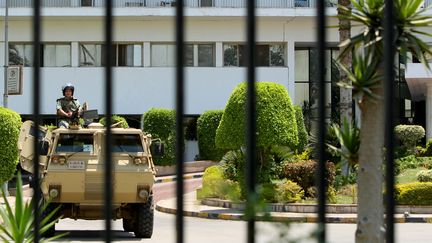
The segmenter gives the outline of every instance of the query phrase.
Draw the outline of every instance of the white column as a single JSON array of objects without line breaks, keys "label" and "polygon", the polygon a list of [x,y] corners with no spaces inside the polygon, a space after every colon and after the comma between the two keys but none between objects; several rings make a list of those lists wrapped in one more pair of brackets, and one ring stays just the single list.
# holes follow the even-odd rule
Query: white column
[{"label": "white column", "polygon": [[216,55],[216,67],[223,67],[223,43],[221,42],[216,42],[216,51],[215,49]]},{"label": "white column", "polygon": [[151,47],[150,42],[144,42],[143,45],[143,66],[146,67],[150,67],[151,65]]},{"label": "white column", "polygon": [[426,141],[427,141],[432,138],[432,80],[426,82],[427,89],[426,98]]},{"label": "white column", "polygon": [[79,67],[79,43],[77,42],[72,42],[71,45],[71,66],[74,67]]},{"label": "white column", "polygon": [[295,102],[295,53],[295,42],[292,40],[287,42],[287,46],[286,55],[287,59],[288,75],[288,91],[290,96],[293,103]]}]

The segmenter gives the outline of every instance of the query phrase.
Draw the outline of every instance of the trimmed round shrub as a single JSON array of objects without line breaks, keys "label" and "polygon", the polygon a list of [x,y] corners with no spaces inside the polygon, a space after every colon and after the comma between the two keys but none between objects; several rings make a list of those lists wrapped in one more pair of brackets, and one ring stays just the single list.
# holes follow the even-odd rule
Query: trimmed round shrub
[{"label": "trimmed round shrub", "polygon": [[432,170],[422,170],[420,171],[416,174],[416,176],[418,181],[421,182],[432,182]]},{"label": "trimmed round shrub", "polygon": [[287,181],[279,183],[276,184],[276,193],[275,198],[276,196],[276,201],[280,203],[292,203],[300,201],[304,196],[304,192],[302,188],[296,183],[292,181],[288,180]]},{"label": "trimmed round shrub", "polygon": [[143,124],[143,128],[144,132],[151,134],[153,139],[159,138],[164,144],[164,155],[160,157],[154,157],[155,164],[163,166],[168,165],[173,165],[175,162],[175,143],[176,139],[175,122],[175,111],[168,109],[163,109],[151,108],[148,112],[144,113],[142,120]]},{"label": "trimmed round shrub", "polygon": [[18,161],[18,157],[19,155],[17,143],[21,125],[22,124],[20,115],[14,111],[6,108],[0,107],[0,169],[0,185],[7,181],[11,179],[15,172]]},{"label": "trimmed round shrub", "polygon": [[[129,126],[125,118],[117,115],[113,115],[111,121],[112,124],[115,124],[120,122],[120,126],[123,128],[129,128]],[[99,123],[100,123],[105,126],[106,124],[106,117],[104,117],[100,119]]]},{"label": "trimmed round shrub", "polygon": [[[285,87],[282,85],[271,82],[258,82],[256,85],[256,103],[257,147],[262,148],[267,148],[274,145],[286,145],[294,150],[298,144],[298,135],[295,113],[291,100]],[[238,149],[245,145],[246,113],[246,83],[240,83],[234,90],[229,99],[217,130],[216,135],[216,147],[224,149]]]},{"label": "trimmed round shrub", "polygon": [[197,125],[198,145],[199,149],[199,153],[200,159],[210,160],[215,161],[220,161],[224,154],[224,150],[216,148],[215,140],[216,132],[223,114],[223,110],[211,110],[205,112],[198,118]]},{"label": "trimmed round shrub", "polygon": [[415,183],[400,184],[395,186],[395,196],[396,200],[399,205],[432,205],[432,182],[413,182]]},{"label": "trimmed round shrub", "polygon": [[395,133],[397,137],[401,140],[402,144],[408,148],[408,149],[412,149],[415,148],[417,142],[422,139],[425,135],[425,131],[423,127],[416,125],[397,125],[395,128]]},{"label": "trimmed round shrub", "polygon": [[[293,163],[286,163],[284,171],[285,171],[285,176],[287,179],[297,183],[298,185],[302,187],[303,191],[305,192],[305,196],[309,196],[308,189],[311,187],[315,186],[315,179],[316,171],[318,168],[318,163],[313,160],[307,160]],[[336,173],[334,164],[331,162],[327,162],[326,167],[327,171],[326,178],[327,185],[333,185],[335,178]]]},{"label": "trimmed round shrub", "polygon": [[298,133],[298,141],[297,152],[299,153],[303,152],[308,143],[308,134],[306,130],[303,114],[301,106],[294,106],[295,111],[296,121]]}]

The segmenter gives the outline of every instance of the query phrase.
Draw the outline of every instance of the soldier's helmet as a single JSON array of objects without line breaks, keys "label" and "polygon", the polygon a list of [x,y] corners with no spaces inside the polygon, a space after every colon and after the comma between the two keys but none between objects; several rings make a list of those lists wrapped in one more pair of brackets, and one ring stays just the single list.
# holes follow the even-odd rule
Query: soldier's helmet
[{"label": "soldier's helmet", "polygon": [[71,83],[67,83],[63,86],[62,87],[62,92],[63,96],[65,95],[65,91],[68,89],[70,89],[72,92],[72,96],[74,93],[74,85]]}]

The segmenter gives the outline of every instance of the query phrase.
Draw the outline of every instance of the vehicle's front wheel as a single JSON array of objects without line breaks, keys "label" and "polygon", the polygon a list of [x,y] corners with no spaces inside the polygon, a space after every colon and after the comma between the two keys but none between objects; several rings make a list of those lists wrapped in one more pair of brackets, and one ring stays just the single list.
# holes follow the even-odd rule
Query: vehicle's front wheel
[{"label": "vehicle's front wheel", "polygon": [[135,227],[134,231],[135,237],[140,238],[151,238],[153,232],[154,210],[153,200],[153,196],[151,195],[145,204],[137,204],[136,207],[136,220],[134,225]]},{"label": "vehicle's front wheel", "polygon": [[134,224],[133,219],[124,219],[123,217],[123,228],[125,232],[130,232],[134,231]]}]

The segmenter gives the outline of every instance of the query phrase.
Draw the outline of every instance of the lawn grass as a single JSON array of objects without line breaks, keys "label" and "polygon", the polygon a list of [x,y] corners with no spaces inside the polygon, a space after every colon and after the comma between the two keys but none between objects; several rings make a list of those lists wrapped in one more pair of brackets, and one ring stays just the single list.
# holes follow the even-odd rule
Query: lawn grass
[{"label": "lawn grass", "polygon": [[417,168],[413,169],[407,169],[401,172],[396,178],[397,185],[398,184],[404,184],[413,182],[417,182],[417,178],[416,175],[419,171],[424,170],[424,168]]}]

